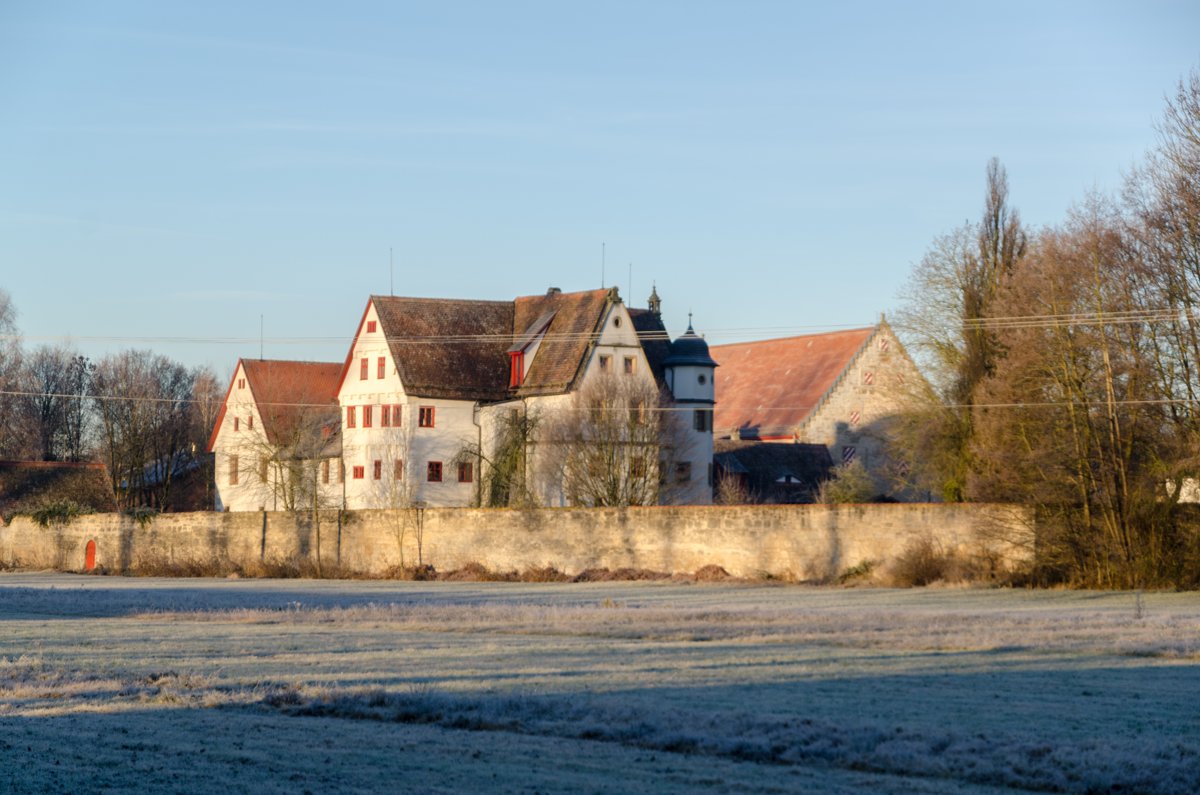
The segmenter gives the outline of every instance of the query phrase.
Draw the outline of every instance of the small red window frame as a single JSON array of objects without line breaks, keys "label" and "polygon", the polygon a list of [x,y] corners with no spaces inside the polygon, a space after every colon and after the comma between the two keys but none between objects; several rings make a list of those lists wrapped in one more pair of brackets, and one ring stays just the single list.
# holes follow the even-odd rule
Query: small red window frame
[{"label": "small red window frame", "polygon": [[377,329],[377,321],[367,321],[366,328],[367,333],[375,333]]},{"label": "small red window frame", "polygon": [[380,356],[377,361],[377,378],[381,380],[385,378],[386,368],[386,357]]},{"label": "small red window frame", "polygon": [[356,428],[356,406],[346,406],[346,424],[348,428]]},{"label": "small red window frame", "polygon": [[442,482],[442,462],[438,461],[429,461],[427,467],[427,480],[430,482]]},{"label": "small red window frame", "polygon": [[421,406],[419,409],[419,427],[426,428],[431,428],[435,427],[435,407],[431,406]]},{"label": "small red window frame", "polygon": [[360,363],[360,380],[368,380],[369,374],[369,360],[366,358],[361,358]]}]

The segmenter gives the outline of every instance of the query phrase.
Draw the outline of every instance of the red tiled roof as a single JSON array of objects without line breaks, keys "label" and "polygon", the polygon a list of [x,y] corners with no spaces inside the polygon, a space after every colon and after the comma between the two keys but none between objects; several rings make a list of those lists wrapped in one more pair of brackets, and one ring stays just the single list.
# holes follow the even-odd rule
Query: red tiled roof
[{"label": "red tiled roof", "polygon": [[[245,372],[247,381],[260,415],[269,441],[274,445],[287,446],[290,437],[301,422],[307,419],[329,424],[335,430],[340,428],[337,395],[342,364],[337,363],[242,359],[238,363]],[[226,413],[229,396],[228,391],[219,413],[207,449],[211,452]],[[236,380],[238,368],[234,368]]]},{"label": "red tiled roof", "polygon": [[710,354],[721,366],[716,370],[714,379],[716,400],[714,426],[716,432],[723,435],[737,429],[743,439],[791,436],[797,426],[803,422],[846,370],[859,352],[877,330],[873,327],[852,330],[710,347]]}]

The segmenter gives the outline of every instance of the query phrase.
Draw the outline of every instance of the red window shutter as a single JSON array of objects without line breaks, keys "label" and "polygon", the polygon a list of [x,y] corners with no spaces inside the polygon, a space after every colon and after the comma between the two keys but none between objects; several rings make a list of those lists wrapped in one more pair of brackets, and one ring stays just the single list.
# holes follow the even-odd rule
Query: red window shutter
[{"label": "red window shutter", "polygon": [[377,362],[377,379],[385,379],[386,363],[386,358],[380,355]]},{"label": "red window shutter", "polygon": [[382,460],[375,460],[373,468],[374,480],[380,480],[382,476]]},{"label": "red window shutter", "polygon": [[375,333],[377,329],[377,321],[367,321],[367,333]]},{"label": "red window shutter", "polygon": [[235,416],[234,419],[234,431],[240,431],[240,418]]},{"label": "red window shutter", "polygon": [[397,480],[403,480],[404,474],[404,461],[398,458],[394,463],[394,478]]},{"label": "red window shutter", "polygon": [[346,423],[348,428],[356,428],[356,407],[352,406],[347,406]]},{"label": "red window shutter", "polygon": [[402,427],[402,405],[394,405],[392,408],[392,423],[393,427]]},{"label": "red window shutter", "polygon": [[229,483],[236,486],[239,482],[238,457],[237,455],[231,455],[229,459],[230,464],[229,475]]},{"label": "red window shutter", "polygon": [[368,380],[368,374],[369,366],[367,358],[362,358],[360,362],[360,380]]},{"label": "red window shutter", "polygon": [[368,428],[372,427],[373,412],[373,408],[370,404],[363,406],[363,428]]},{"label": "red window shutter", "polygon": [[514,388],[522,385],[524,374],[524,353],[521,351],[510,352],[510,388]]},{"label": "red window shutter", "polygon": [[352,471],[353,479],[363,479],[365,476],[365,466],[354,466]]},{"label": "red window shutter", "polygon": [[330,476],[330,463],[329,459],[322,459],[321,472],[322,483],[329,484]]},{"label": "red window shutter", "polygon": [[391,416],[390,406],[386,405],[381,405],[381,427],[385,428],[390,426],[390,414]]}]

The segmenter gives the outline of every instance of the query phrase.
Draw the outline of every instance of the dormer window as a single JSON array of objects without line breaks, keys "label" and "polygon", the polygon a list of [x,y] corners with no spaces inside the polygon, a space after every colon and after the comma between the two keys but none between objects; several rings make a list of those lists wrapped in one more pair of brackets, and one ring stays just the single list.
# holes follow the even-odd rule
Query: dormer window
[{"label": "dormer window", "polygon": [[524,351],[514,351],[510,353],[510,388],[514,388],[518,387],[523,383],[524,375]]}]

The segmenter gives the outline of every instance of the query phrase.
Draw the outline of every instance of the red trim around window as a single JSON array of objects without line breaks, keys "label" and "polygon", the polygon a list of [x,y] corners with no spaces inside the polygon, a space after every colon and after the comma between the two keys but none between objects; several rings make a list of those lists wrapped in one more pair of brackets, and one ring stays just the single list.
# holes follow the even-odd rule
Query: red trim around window
[{"label": "red trim around window", "polygon": [[426,428],[431,428],[435,427],[435,407],[431,406],[421,406],[419,409],[419,427]]},{"label": "red trim around window", "polygon": [[368,380],[369,367],[369,363],[367,358],[362,358],[360,361],[360,380]]},{"label": "red trim around window", "polygon": [[442,462],[438,461],[429,461],[427,467],[427,480],[430,482],[442,482]]},{"label": "red trim around window", "polygon": [[384,379],[386,370],[386,357],[380,356],[377,361],[377,379]]},{"label": "red trim around window", "polygon": [[346,406],[346,424],[348,428],[356,428],[356,406]]},{"label": "red trim around window", "polygon": [[363,424],[362,425],[363,428],[368,428],[372,427],[373,413],[373,406],[369,405],[364,405],[362,415]]}]

